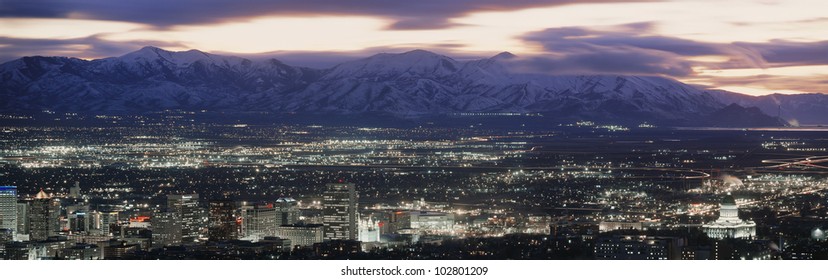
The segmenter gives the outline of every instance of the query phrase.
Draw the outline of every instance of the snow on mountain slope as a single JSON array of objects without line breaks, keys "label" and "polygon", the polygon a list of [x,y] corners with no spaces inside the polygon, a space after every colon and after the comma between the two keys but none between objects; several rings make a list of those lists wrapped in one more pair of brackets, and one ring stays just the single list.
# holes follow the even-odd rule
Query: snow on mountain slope
[{"label": "snow on mountain slope", "polygon": [[295,112],[340,114],[379,113],[403,117],[417,117],[459,112],[539,112],[557,118],[584,118],[662,122],[688,122],[721,109],[726,105],[706,92],[670,79],[657,77],[602,75],[559,76],[521,73],[510,71],[509,62],[515,55],[502,53],[490,58],[460,62],[422,49],[399,54],[379,54],[363,59],[343,63],[329,69],[312,69],[287,65],[275,59],[254,61],[238,57],[214,55],[195,50],[174,52],[152,47],[146,47],[122,56],[89,61],[63,57],[26,57],[0,65],[0,106],[5,110],[53,110],[99,112],[126,112],[137,113],[162,109]]},{"label": "snow on mountain slope", "polygon": [[235,110],[254,110],[266,108],[270,99],[264,94],[291,90],[304,87],[319,74],[317,70],[293,67],[274,60],[255,62],[243,58],[213,55],[198,51],[172,52],[152,47],[146,47],[138,51],[119,57],[88,61],[57,57],[27,57],[4,64],[0,76],[0,95],[9,96],[4,105],[8,107],[26,109],[52,109],[76,111],[119,111],[128,112],[163,109],[188,109],[205,108]]}]

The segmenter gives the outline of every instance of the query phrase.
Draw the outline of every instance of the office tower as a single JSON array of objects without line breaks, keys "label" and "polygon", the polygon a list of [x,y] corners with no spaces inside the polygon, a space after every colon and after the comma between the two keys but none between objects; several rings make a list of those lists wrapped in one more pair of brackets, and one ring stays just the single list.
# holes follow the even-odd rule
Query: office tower
[{"label": "office tower", "polygon": [[69,225],[68,227],[70,231],[75,233],[82,232],[89,232],[90,228],[90,217],[87,212],[78,211],[69,215],[68,216]]},{"label": "office tower", "polygon": [[59,224],[60,204],[59,200],[51,198],[51,197],[41,190],[30,203],[28,214],[28,227],[31,240],[45,240],[56,231],[59,231],[58,222]]},{"label": "office tower", "polygon": [[197,240],[200,236],[203,225],[202,215],[203,210],[198,207],[199,198],[199,194],[189,194],[185,195],[167,195],[167,209],[168,211],[177,213],[181,221],[182,234],[182,239],[186,242],[191,242]]},{"label": "office tower", "polygon": [[279,224],[279,216],[280,212],[272,205],[268,204],[269,205],[242,205],[242,231],[244,239],[247,240],[257,241],[268,236],[276,236],[276,231]]},{"label": "office tower", "polygon": [[168,246],[176,246],[181,245],[182,237],[182,223],[180,217],[177,212],[156,212],[152,218],[152,247],[157,248]]},{"label": "office tower", "polygon": [[0,229],[5,229],[10,230],[13,236],[17,230],[18,225],[17,202],[17,190],[15,186],[0,186]]},{"label": "office tower", "polygon": [[238,238],[238,226],[236,222],[236,212],[235,201],[228,199],[218,199],[209,201],[209,217],[208,238],[212,241],[219,241],[234,240]]},{"label": "office tower", "polygon": [[29,216],[28,214],[30,206],[28,201],[22,200],[17,201],[17,234],[24,235],[29,235],[29,219],[28,221]]},{"label": "office tower", "polygon": [[279,212],[279,218],[278,225],[296,224],[299,221],[300,211],[298,207],[298,203],[295,199],[291,198],[279,198],[276,202],[275,206]]},{"label": "office tower", "polygon": [[323,217],[325,240],[356,240],[357,234],[357,218],[358,196],[356,192],[354,184],[336,183],[331,184],[326,184],[327,188],[323,195]]},{"label": "office tower", "polygon": [[66,207],[66,211],[68,223],[67,228],[71,231],[76,233],[81,232],[89,232],[90,229],[92,229],[89,205],[77,204],[79,205],[72,205]]},{"label": "office tower", "polygon": [[119,213],[116,211],[91,211],[89,214],[89,228],[94,231],[94,234],[105,236],[110,236],[111,230],[112,225],[117,223],[119,218]]}]

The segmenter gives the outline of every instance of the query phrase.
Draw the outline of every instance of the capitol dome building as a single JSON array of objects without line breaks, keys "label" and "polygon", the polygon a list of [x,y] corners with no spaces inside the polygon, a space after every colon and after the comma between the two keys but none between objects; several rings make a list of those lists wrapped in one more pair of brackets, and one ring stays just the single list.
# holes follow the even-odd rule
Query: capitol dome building
[{"label": "capitol dome building", "polygon": [[717,239],[734,238],[741,238],[746,239],[753,238],[756,233],[756,224],[752,221],[747,221],[741,220],[738,216],[738,209],[734,197],[729,194],[723,198],[721,204],[720,215],[718,219],[711,223],[703,225],[703,230],[709,237]]}]

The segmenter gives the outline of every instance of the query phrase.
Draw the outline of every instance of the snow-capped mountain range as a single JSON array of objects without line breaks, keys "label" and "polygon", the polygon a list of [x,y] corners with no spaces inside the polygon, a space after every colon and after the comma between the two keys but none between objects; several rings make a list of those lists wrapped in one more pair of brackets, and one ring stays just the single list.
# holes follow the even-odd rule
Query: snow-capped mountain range
[{"label": "snow-capped mountain range", "polygon": [[[542,113],[549,118],[641,121],[670,124],[699,124],[734,103],[741,105],[728,108],[730,116],[755,105],[763,110],[765,115],[754,119],[760,125],[776,122],[777,105],[769,109],[764,99],[726,92],[707,91],[663,77],[607,75],[556,75],[528,74],[510,70],[511,53],[504,53],[485,59],[463,61],[421,50],[397,54],[381,54],[340,64],[328,69],[316,69],[287,65],[275,59],[255,61],[239,57],[215,55],[195,50],[172,52],[151,46],[122,56],[94,60],[60,57],[24,57],[0,65],[0,108],[4,111],[33,111],[48,110],[74,112],[138,113],[168,109],[224,111],[260,111],[317,114],[376,114],[410,118],[468,112]],[[816,94],[802,97],[816,99],[799,102],[796,96],[783,96],[787,112],[783,117],[796,119],[797,108],[805,106],[810,115],[799,122],[828,123],[828,114],[813,114],[828,107],[827,95]]]}]

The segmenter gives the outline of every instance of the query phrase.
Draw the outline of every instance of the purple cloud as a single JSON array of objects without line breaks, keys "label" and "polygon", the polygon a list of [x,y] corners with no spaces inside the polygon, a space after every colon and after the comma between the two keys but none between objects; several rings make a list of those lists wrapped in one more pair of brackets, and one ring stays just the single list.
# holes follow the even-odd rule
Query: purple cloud
[{"label": "purple cloud", "polygon": [[571,53],[564,55],[551,55],[530,57],[513,62],[512,67],[518,71],[551,74],[630,74],[653,75],[664,75],[676,77],[692,75],[691,64],[660,53],[626,49],[608,49],[600,52],[590,53],[585,52]]},{"label": "purple cloud", "polygon": [[767,43],[746,43],[738,42],[733,44],[759,54],[765,62],[772,66],[816,65],[821,65],[828,64],[828,41],[810,42],[793,42],[781,40],[774,40]]},{"label": "purple cloud", "polygon": [[509,1],[491,0],[429,0],[407,1],[369,0],[241,0],[234,1],[214,0],[184,0],[178,1],[156,0],[131,1],[91,0],[65,0],[61,1],[43,0],[5,0],[0,7],[0,17],[18,17],[61,18],[71,15],[94,19],[116,20],[143,23],[160,27],[185,24],[198,24],[225,21],[253,16],[276,15],[323,15],[334,14],[379,16],[389,18],[396,21],[388,28],[405,29],[428,29],[441,28],[452,25],[447,19],[475,11],[500,11],[591,2],[599,3],[608,2],[651,2],[656,0],[516,0]]},{"label": "purple cloud", "polygon": [[[574,71],[596,73],[625,73],[667,75],[677,77],[693,75],[693,66],[702,66],[712,69],[757,68],[799,65],[819,65],[828,64],[828,41],[802,43],[777,40],[765,43],[751,43],[737,42],[728,44],[704,42],[657,35],[651,35],[652,24],[645,23],[617,26],[610,31],[602,31],[578,27],[553,28],[527,34],[522,39],[530,43],[540,44],[549,53],[528,64],[534,66],[532,71]],[[689,57],[711,55],[728,57],[726,62],[701,62],[690,60]]]},{"label": "purple cloud", "polygon": [[574,27],[554,28],[528,34],[523,37],[525,41],[541,44],[549,54],[528,60],[529,71],[538,72],[622,73],[629,74],[667,75],[677,77],[692,75],[692,64],[682,58],[686,56],[715,55],[727,54],[728,50],[719,45],[661,36],[641,36],[637,34],[645,34],[653,27],[648,22],[616,27],[617,31],[597,31],[585,28]]}]

